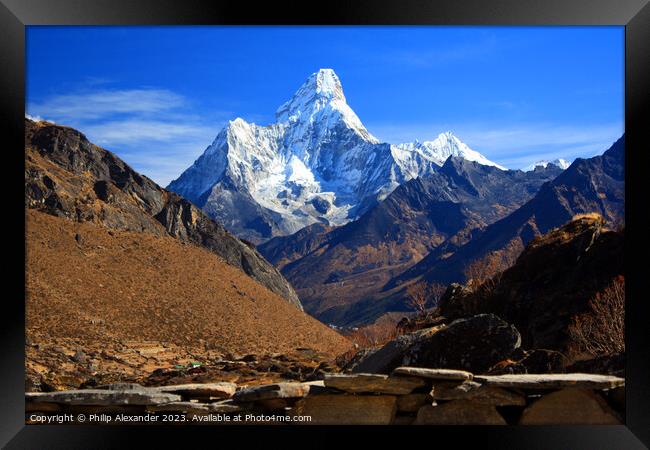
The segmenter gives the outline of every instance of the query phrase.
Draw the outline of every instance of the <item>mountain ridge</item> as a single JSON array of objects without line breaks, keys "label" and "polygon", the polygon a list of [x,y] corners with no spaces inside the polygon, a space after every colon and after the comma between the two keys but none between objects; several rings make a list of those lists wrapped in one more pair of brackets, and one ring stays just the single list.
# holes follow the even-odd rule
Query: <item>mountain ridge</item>
[{"label": "mountain ridge", "polygon": [[89,142],[82,133],[71,128],[44,122],[35,122],[26,118],[25,150],[26,154],[25,195],[25,207],[38,209],[52,215],[69,218],[79,222],[95,222],[111,228],[151,233],[157,236],[170,235],[182,241],[193,243],[209,250],[300,309],[302,306],[294,290],[281,274],[252,247],[240,241],[184,198],[161,188],[148,178],[139,174],[110,152]]},{"label": "mountain ridge", "polygon": [[429,175],[410,180],[399,186],[384,200],[371,208],[358,219],[336,228],[319,225],[312,225],[291,236],[274,238],[259,246],[259,251],[281,271],[298,291],[306,311],[325,321],[322,315],[330,307],[345,308],[356,302],[379,293],[383,285],[421,259],[443,242],[450,239],[461,244],[469,239],[479,229],[505,216],[531,198],[542,184],[556,177],[562,171],[556,167],[526,173],[521,171],[505,171],[461,158],[450,156],[439,170]]},{"label": "mountain ridge", "polygon": [[448,282],[457,281],[463,276],[462,271],[464,263],[481,257],[491,251],[503,249],[511,240],[520,240],[524,246],[534,238],[564,224],[578,214],[595,212],[603,216],[608,225],[615,228],[624,222],[624,211],[625,197],[624,186],[625,134],[601,155],[586,159],[578,158],[554,180],[544,184],[532,199],[511,214],[486,228],[478,238],[456,249],[451,257],[443,257],[444,249],[437,249],[413,267],[387,284],[387,288],[392,288],[409,279],[422,277],[428,281]]}]

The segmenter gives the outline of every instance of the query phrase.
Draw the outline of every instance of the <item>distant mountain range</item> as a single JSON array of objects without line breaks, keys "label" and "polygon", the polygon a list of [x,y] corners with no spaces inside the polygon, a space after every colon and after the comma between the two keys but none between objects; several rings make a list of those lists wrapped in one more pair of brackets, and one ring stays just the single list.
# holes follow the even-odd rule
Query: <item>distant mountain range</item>
[{"label": "distant mountain range", "polygon": [[470,148],[450,132],[440,134],[435,140],[394,145],[382,143],[368,132],[352,109],[348,106],[339,78],[332,69],[322,69],[310,76],[289,101],[276,111],[276,122],[267,126],[256,125],[239,118],[229,122],[203,154],[168,187],[191,201],[238,236],[259,244],[275,236],[289,235],[311,224],[320,223],[329,226],[339,226],[358,218],[406,181],[435,172],[451,155],[504,169]]},{"label": "distant mountain range", "polygon": [[625,199],[624,178],[625,172],[625,136],[616,141],[603,155],[587,159],[578,159],[567,169],[551,182],[544,184],[534,198],[506,217],[489,226],[478,236],[459,248],[453,249],[453,256],[446,256],[452,250],[451,246],[441,246],[408,271],[393,280],[390,286],[414,277],[422,277],[428,280],[443,282],[457,281],[463,278],[462,271],[468,262],[481,257],[491,251],[500,250],[514,240],[526,245],[534,238],[564,224],[577,214],[596,212],[603,216],[609,226],[615,228],[625,224]]},{"label": "distant mountain range", "polygon": [[356,221],[334,229],[322,226],[310,226],[292,236],[275,238],[259,247],[261,253],[278,266],[297,290],[306,309],[324,322],[347,325],[371,322],[388,311],[407,311],[405,287],[422,280],[444,284],[466,281],[465,270],[470,263],[489,254],[507,249],[518,253],[535,237],[564,224],[577,214],[595,212],[601,214],[612,228],[624,224],[624,136],[601,156],[588,159],[577,159],[565,172],[553,164],[530,171],[503,171],[459,158],[449,158],[439,171],[405,183]]},{"label": "distant mountain range", "polygon": [[307,227],[292,236],[274,238],[258,247],[261,253],[279,268],[297,290],[307,311],[317,316],[342,302],[347,306],[379,291],[385,283],[417,262],[446,241],[462,243],[470,239],[473,233],[507,215],[531,198],[543,184],[557,176],[562,171],[555,166],[530,172],[506,171],[451,155],[440,169],[429,175],[410,180],[397,188],[383,201],[373,207],[358,219],[341,227],[331,228],[320,224]]}]

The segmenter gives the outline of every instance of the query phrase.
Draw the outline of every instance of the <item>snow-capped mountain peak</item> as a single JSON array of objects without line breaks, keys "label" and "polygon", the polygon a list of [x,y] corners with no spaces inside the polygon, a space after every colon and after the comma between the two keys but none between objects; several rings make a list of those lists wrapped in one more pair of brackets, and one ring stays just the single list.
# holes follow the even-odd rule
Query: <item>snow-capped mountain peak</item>
[{"label": "snow-capped mountain peak", "polygon": [[240,237],[259,242],[277,235],[291,234],[312,223],[323,222],[332,225],[341,225],[360,216],[377,201],[381,201],[400,184],[413,178],[429,174],[441,167],[449,156],[457,156],[488,165],[500,167],[469,147],[449,131],[430,141],[393,145],[380,142],[368,132],[358,117],[348,104],[338,75],[331,69],[321,69],[308,77],[291,98],[276,110],[276,122],[264,127],[238,118],[230,120],[196,162],[167,187],[188,198]]},{"label": "snow-capped mountain peak", "polygon": [[454,156],[460,157],[486,165],[493,166],[503,170],[507,169],[489,160],[483,155],[469,147],[450,131],[441,133],[433,140],[420,142],[416,140],[413,142],[398,144],[394,146],[397,154],[406,152],[409,153],[416,153],[421,157],[438,165],[442,166],[449,156]]},{"label": "snow-capped mountain peak", "polygon": [[379,141],[367,131],[357,116],[347,103],[339,77],[332,69],[321,69],[311,75],[296,92],[291,99],[278,108],[276,112],[276,122],[290,125],[300,123],[303,129],[314,124],[321,125],[326,125],[326,128],[330,128],[340,121],[355,131],[366,141],[375,143]]},{"label": "snow-capped mountain peak", "polygon": [[550,161],[546,160],[541,160],[534,163],[521,170],[526,171],[533,171],[536,167],[546,168],[550,164],[554,165],[564,170],[568,168],[571,164],[570,162],[561,158]]}]

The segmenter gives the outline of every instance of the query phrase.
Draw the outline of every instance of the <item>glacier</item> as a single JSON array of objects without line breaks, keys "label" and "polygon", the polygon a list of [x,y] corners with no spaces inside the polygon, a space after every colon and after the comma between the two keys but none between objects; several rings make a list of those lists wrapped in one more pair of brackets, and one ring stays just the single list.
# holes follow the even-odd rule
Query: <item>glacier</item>
[{"label": "glacier", "polygon": [[317,222],[337,227],[357,218],[404,182],[437,170],[449,156],[457,156],[507,170],[470,148],[451,132],[442,133],[431,141],[394,144],[382,143],[368,131],[347,103],[339,77],[332,69],[322,69],[311,75],[289,100],[277,109],[274,123],[263,126],[237,118],[228,122],[200,157],[167,187],[190,200],[240,238],[259,243],[279,235],[288,235]]}]

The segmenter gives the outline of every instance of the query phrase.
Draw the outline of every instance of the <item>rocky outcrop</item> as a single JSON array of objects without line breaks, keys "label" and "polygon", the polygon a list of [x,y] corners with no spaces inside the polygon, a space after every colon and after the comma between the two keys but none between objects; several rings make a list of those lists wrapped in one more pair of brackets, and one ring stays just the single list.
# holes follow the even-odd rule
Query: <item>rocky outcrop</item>
[{"label": "rocky outcrop", "polygon": [[372,351],[365,351],[363,355],[348,368],[352,373],[388,373],[395,368],[404,364],[404,357],[407,351],[417,342],[438,331],[437,329],[425,329],[414,333],[401,335],[389,342],[379,349]]},{"label": "rocky outcrop", "polygon": [[81,222],[90,221],[115,229],[144,232],[159,236],[167,234],[209,250],[302,310],[298,296],[284,277],[251,246],[237,239],[187,200],[158,186],[151,180],[137,173],[123,161],[110,152],[90,143],[82,133],[73,129],[46,122],[35,122],[25,118],[25,148],[26,156],[25,179],[25,206]]},{"label": "rocky outcrop", "polygon": [[[472,290],[451,287],[440,303],[440,313],[449,319],[465,317],[483,313],[494,314],[515,325],[522,335],[523,347],[529,349],[545,349],[565,352],[571,343],[567,330],[572,318],[578,314],[589,313],[589,301],[611,283],[614,278],[623,274],[623,253],[624,233],[610,230],[604,227],[604,219],[598,215],[588,215],[579,217],[561,227],[533,240],[519,257],[515,265],[505,271],[492,287]],[[528,364],[534,364],[533,359],[529,359]],[[551,365],[558,365],[550,361],[546,362]],[[538,359],[545,355],[538,354]]]},{"label": "rocky outcrop", "polygon": [[[79,420],[77,413],[93,413],[95,424],[119,423],[125,416],[142,423],[157,423],[170,413],[186,424],[209,423],[281,424],[302,425],[437,424],[460,425],[551,424],[620,424],[624,405],[620,400],[624,387],[624,378],[581,374],[547,375],[528,375],[485,377],[466,372],[434,368],[400,367],[391,374],[327,375],[324,380],[305,383],[278,383],[253,386],[240,385],[235,390],[231,386],[208,384],[203,388],[198,385],[151,387],[121,384],[95,389],[26,394],[26,419],[28,423],[48,423],[48,419],[64,413],[76,413],[69,420]],[[205,392],[220,392],[216,397],[206,397]]]},{"label": "rocky outcrop", "polygon": [[400,336],[375,352],[370,354],[356,365],[352,372],[358,373],[370,370],[379,373],[388,373],[397,367],[403,365],[413,365],[421,367],[468,370],[481,373],[487,371],[495,364],[508,358],[521,345],[521,338],[516,328],[492,314],[484,314],[457,320],[441,328],[431,328]]},{"label": "rocky outcrop", "polygon": [[404,357],[404,363],[424,367],[436,367],[456,369],[462,369],[475,372],[484,372],[497,362],[508,358],[521,344],[521,338],[516,328],[492,314],[483,314],[463,319],[459,319],[453,322],[438,332],[417,341],[408,349]]}]

